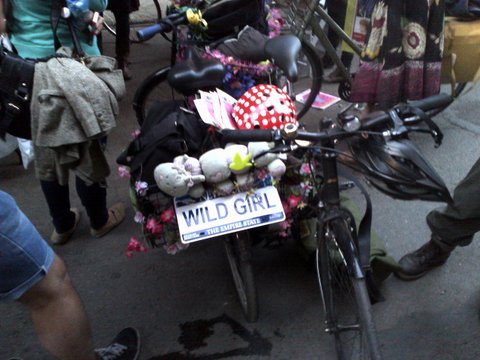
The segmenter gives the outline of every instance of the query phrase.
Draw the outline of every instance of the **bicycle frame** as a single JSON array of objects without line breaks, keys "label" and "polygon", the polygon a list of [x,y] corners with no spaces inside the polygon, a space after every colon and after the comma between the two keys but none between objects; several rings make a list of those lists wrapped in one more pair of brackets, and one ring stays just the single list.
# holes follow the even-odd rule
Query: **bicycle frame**
[{"label": "bicycle frame", "polygon": [[[320,190],[320,200],[318,205],[317,230],[319,244],[324,239],[327,226],[332,220],[339,219],[353,219],[353,216],[348,209],[341,206],[340,201],[340,190],[337,166],[337,153],[333,151],[325,150],[320,156],[323,178],[323,184]],[[342,238],[337,239],[339,247],[342,251],[345,261],[350,272],[356,279],[365,278],[359,254],[358,240],[355,229],[352,233],[353,243]],[[334,148],[334,144],[332,140],[328,139],[321,143],[322,147],[326,149]]]},{"label": "bicycle frame", "polygon": [[[315,20],[318,19],[325,21],[331,30],[332,29],[357,55],[361,54],[362,50],[345,32],[328,14],[322,7],[317,0],[309,0],[307,7],[307,12],[304,18],[304,26],[301,26],[295,34],[297,36],[302,40],[306,41],[307,29],[310,28],[312,32],[318,39],[324,48],[327,54],[333,61],[341,72],[345,79],[351,82],[352,78],[349,71],[343,64],[334,47],[328,39],[327,35],[320,25],[321,24]],[[296,23],[293,14],[289,14],[290,18],[286,21]],[[296,6],[294,2],[290,5],[295,13],[299,10]]]}]

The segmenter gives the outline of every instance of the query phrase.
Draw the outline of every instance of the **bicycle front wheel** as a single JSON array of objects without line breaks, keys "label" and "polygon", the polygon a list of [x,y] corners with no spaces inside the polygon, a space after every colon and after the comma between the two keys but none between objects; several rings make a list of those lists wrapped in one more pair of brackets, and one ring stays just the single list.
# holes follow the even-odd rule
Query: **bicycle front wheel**
[{"label": "bicycle front wheel", "polygon": [[336,219],[327,224],[317,252],[317,271],[322,292],[326,317],[326,332],[334,336],[336,353],[339,360],[360,360],[367,359],[382,360],[369,297],[365,279],[354,275],[352,269],[352,260],[358,262],[358,257],[349,224],[344,219]]},{"label": "bicycle front wheel", "polygon": [[[158,0],[152,0],[152,2],[146,2],[142,3],[142,12],[132,12],[129,17],[130,30],[129,37],[130,41],[136,43],[145,41],[154,36],[140,39],[136,36],[136,31],[141,28],[147,27],[159,22],[162,17],[162,11]],[[117,34],[116,23],[117,25],[116,19],[112,11],[106,10],[103,14],[105,29],[115,37]]]},{"label": "bicycle front wheel", "polygon": [[243,231],[238,233],[225,236],[224,243],[227,257],[231,270],[237,293],[245,316],[248,322],[255,322],[258,318],[258,310],[257,293],[251,260],[251,240],[248,231]]}]

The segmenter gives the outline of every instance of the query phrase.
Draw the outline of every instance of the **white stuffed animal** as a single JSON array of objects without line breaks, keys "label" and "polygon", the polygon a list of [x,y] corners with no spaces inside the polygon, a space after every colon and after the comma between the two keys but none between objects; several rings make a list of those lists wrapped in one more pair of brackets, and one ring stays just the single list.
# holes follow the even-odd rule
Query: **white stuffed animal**
[{"label": "white stuffed animal", "polygon": [[189,155],[183,154],[185,155],[180,155],[174,158],[173,163],[178,166],[183,166],[187,172],[188,172],[192,175],[202,175],[202,172],[199,160],[193,157],[187,156]]},{"label": "white stuffed animal", "polygon": [[258,158],[260,154],[265,152],[271,149],[274,145],[273,143],[261,142],[249,142],[248,145],[248,150],[252,157],[253,162],[255,167],[261,168],[266,166],[274,160],[278,158],[278,155],[273,153],[266,153]]},{"label": "white stuffed animal", "polygon": [[202,172],[205,177],[205,182],[212,184],[217,184],[226,180],[231,176],[231,172],[227,158],[227,154],[225,150],[221,148],[217,148],[208,151],[200,156],[199,160]]},{"label": "white stuffed animal", "polygon": [[198,184],[206,180],[203,175],[193,175],[187,171],[183,166],[176,165],[173,163],[162,163],[157,166],[154,171],[154,178],[160,190],[171,196],[183,196],[188,194],[191,188],[194,188],[196,194],[198,189],[195,189],[194,185]]}]

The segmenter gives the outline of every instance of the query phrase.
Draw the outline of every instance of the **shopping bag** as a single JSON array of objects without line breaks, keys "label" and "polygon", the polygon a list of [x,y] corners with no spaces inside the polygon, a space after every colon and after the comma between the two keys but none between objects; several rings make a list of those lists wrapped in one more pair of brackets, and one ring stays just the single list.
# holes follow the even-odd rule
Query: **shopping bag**
[{"label": "shopping bag", "polygon": [[442,83],[449,83],[454,87],[456,83],[477,82],[480,78],[480,20],[468,21],[462,21],[448,16],[445,20],[444,32],[445,36],[443,61],[442,62]]}]

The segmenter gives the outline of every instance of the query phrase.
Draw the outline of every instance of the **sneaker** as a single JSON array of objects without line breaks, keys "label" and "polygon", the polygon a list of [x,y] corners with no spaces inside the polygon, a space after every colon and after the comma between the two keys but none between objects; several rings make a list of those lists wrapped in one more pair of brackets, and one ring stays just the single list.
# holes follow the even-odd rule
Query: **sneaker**
[{"label": "sneaker", "polygon": [[108,346],[103,348],[95,349],[95,352],[100,360],[137,360],[140,352],[140,338],[138,332],[135,328],[125,328],[118,334]]},{"label": "sneaker", "polygon": [[436,267],[443,265],[447,260],[451,253],[451,250],[447,250],[443,249],[437,244],[431,240],[415,251],[405,255],[400,259],[399,264],[402,269],[394,274],[402,280],[414,280],[424,276],[427,272]]},{"label": "sneaker", "polygon": [[98,229],[94,229],[92,227],[90,231],[92,236],[97,237],[102,237],[118,225],[124,220],[125,216],[125,205],[121,202],[119,202],[110,207],[108,211],[109,215],[108,219],[105,225]]},{"label": "sneaker", "polygon": [[54,245],[60,245],[64,244],[69,241],[76,228],[79,222],[80,218],[80,210],[76,208],[71,208],[70,211],[74,213],[75,217],[75,221],[73,227],[69,230],[68,231],[63,233],[59,233],[54,229],[50,238],[51,243]]}]

